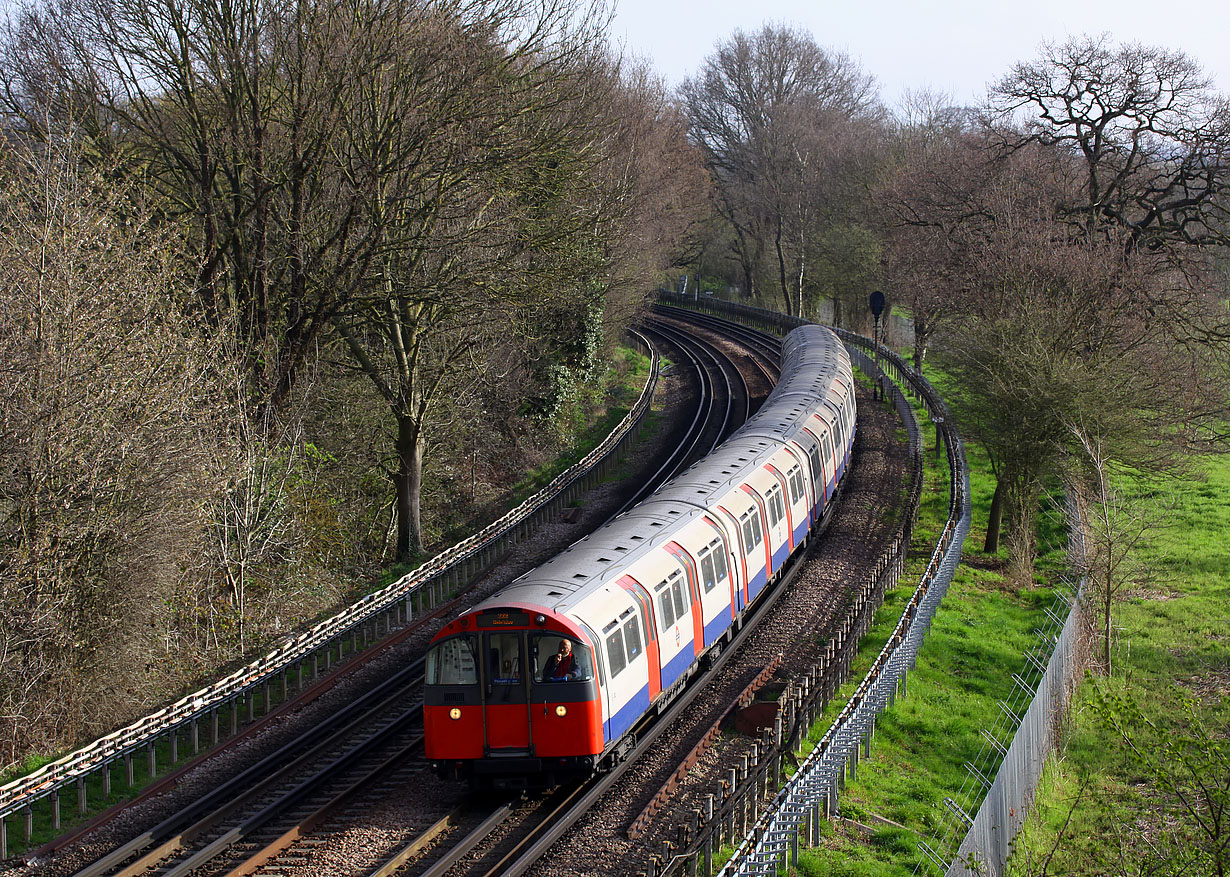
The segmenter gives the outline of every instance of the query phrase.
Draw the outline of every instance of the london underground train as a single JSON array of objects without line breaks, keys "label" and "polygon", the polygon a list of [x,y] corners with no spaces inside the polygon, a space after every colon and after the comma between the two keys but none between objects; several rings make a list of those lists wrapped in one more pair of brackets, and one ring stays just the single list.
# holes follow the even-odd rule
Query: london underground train
[{"label": "london underground train", "polygon": [[801,548],[826,513],[845,472],[855,434],[855,402],[852,369],[844,347],[833,333],[819,326],[803,326],[783,339],[780,381],[758,412],[710,455],[662,486],[650,497],[452,621],[435,635],[427,655],[424,713],[426,754],[441,775],[467,778],[477,785],[517,786],[555,783],[563,776],[610,768],[632,751],[637,723],[668,704],[706,660],[733,638],[750,607],[775,583],[788,559]]}]

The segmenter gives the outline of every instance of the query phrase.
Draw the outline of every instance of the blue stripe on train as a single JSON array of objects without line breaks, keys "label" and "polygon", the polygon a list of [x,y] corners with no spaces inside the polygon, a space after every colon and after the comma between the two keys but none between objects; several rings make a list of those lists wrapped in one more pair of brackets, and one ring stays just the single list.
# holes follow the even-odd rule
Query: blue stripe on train
[{"label": "blue stripe on train", "polygon": [[762,569],[753,575],[749,583],[748,588],[749,599],[754,599],[764,587],[767,581],[767,576],[764,570]]},{"label": "blue stripe on train", "polygon": [[705,626],[704,631],[705,646],[710,645],[731,625],[732,621],[729,604],[717,610],[717,617]]},{"label": "blue stripe on train", "polygon": [[801,544],[806,535],[809,526],[807,520],[803,520],[794,530],[794,543],[796,547]]},{"label": "blue stripe on train", "polygon": [[689,637],[683,644],[682,650],[663,667],[661,684],[664,689],[677,680],[688,668],[695,658],[693,638]]},{"label": "blue stripe on train", "polygon": [[649,707],[648,684],[633,695],[608,721],[604,722],[604,738],[607,743],[623,735]]},{"label": "blue stripe on train", "polygon": [[790,550],[788,541],[783,541],[782,545],[773,553],[773,566],[774,570],[780,569],[782,565],[789,556]]}]

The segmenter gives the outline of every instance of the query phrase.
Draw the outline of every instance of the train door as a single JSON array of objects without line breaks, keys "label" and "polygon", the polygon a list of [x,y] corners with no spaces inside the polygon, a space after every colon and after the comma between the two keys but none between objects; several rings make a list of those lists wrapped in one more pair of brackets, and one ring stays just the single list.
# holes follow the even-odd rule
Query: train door
[{"label": "train door", "polygon": [[489,751],[528,752],[531,746],[527,664],[522,633],[518,631],[489,631],[481,633],[482,681],[482,693],[486,733],[486,746]]}]

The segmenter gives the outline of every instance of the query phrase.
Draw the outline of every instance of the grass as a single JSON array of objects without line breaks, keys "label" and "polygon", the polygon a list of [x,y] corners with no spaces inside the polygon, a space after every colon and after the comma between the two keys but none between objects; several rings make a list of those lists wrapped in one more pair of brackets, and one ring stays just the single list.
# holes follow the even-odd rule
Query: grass
[{"label": "grass", "polygon": [[[918,845],[923,839],[933,844],[946,814],[944,799],[955,795],[967,781],[966,762],[974,759],[983,748],[982,729],[994,726],[999,716],[998,701],[1012,691],[1012,674],[1023,668],[1023,652],[1032,645],[1043,607],[1051,605],[1055,594],[1048,586],[1020,592],[1007,585],[1001,572],[1006,555],[986,556],[980,550],[995,483],[987,459],[977,449],[967,448],[970,466],[974,528],[965,546],[965,558],[932,626],[914,671],[907,678],[907,694],[878,719],[871,758],[860,762],[856,781],[848,784],[839,797],[840,820],[825,825],[820,847],[802,852],[798,870],[804,874],[871,875],[908,875],[927,862]],[[948,470],[946,458],[934,455],[934,427],[921,415],[926,481],[907,568],[900,586],[890,591],[860,649],[850,679],[809,734],[809,749],[822,735],[879,652],[913,592],[948,516]],[[1041,565],[1044,581],[1060,568],[1062,529],[1048,517],[1042,540],[1048,551]]]},{"label": "grass", "polygon": [[1202,833],[1174,806],[1178,797],[1158,793],[1155,780],[1127,750],[1099,707],[1099,692],[1131,698],[1141,715],[1127,725],[1128,733],[1156,746],[1142,720],[1150,721],[1170,735],[1192,735],[1200,718],[1214,743],[1220,740],[1221,760],[1205,768],[1203,779],[1223,782],[1230,773],[1230,613],[1230,552],[1225,539],[1230,532],[1230,461],[1222,458],[1201,460],[1193,476],[1182,479],[1124,477],[1118,487],[1127,496],[1165,510],[1132,558],[1137,577],[1114,608],[1113,677],[1088,677],[1076,694],[1063,753],[1048,762],[1033,811],[1017,844],[1009,873],[1017,875],[1118,872],[1125,862],[1132,873],[1179,873],[1186,864],[1189,874],[1209,873],[1206,865],[1186,861],[1200,843]]},{"label": "grass", "polygon": [[[1107,723],[1108,702],[1146,753],[1177,737],[1204,739],[1213,755],[1187,776],[1174,764],[1161,767],[1191,791],[1197,781],[1230,778],[1230,548],[1230,460],[1200,460],[1196,474],[1184,479],[1124,477],[1120,491],[1158,511],[1156,525],[1130,558],[1135,577],[1114,607],[1113,678],[1088,677],[1075,696],[1062,752],[1049,761],[1037,794],[1037,805],[1018,841],[1009,873],[1018,877],[1066,874],[1147,873],[1213,873],[1206,861],[1193,857],[1201,832],[1176,804],[1179,794],[1162,795],[1148,763],[1129,756],[1121,735]],[[944,816],[943,801],[967,781],[963,763],[983,748],[979,730],[995,725],[999,700],[1012,692],[1011,674],[1023,667],[1022,652],[1034,643],[1033,630],[1055,594],[1050,587],[1065,570],[1063,514],[1055,501],[1045,502],[1039,521],[1041,555],[1036,568],[1037,588],[1021,592],[1010,587],[1000,574],[1007,556],[981,553],[994,482],[985,454],[969,445],[974,528],[966,544],[964,560],[908,680],[908,695],[879,718],[871,758],[860,763],[857,781],[847,785],[839,800],[841,820],[824,825],[820,847],[802,851],[799,874],[899,875],[936,872],[917,845],[920,840],[932,842]],[[927,480],[910,564],[901,587],[890,592],[852,672],[858,681],[900,613],[947,512],[945,466],[935,467],[933,428],[922,417]],[[848,683],[809,736],[812,743],[822,735],[856,682]],[[1141,710],[1139,716],[1115,706],[1114,697],[1125,698]]]}]

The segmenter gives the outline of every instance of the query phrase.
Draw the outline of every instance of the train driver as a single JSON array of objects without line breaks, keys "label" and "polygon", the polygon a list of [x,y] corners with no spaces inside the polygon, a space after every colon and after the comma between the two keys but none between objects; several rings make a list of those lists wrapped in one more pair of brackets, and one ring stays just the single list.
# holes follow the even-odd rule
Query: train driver
[{"label": "train driver", "polygon": [[544,669],[543,676],[544,681],[557,681],[570,680],[578,678],[580,669],[576,658],[572,653],[571,641],[567,639],[560,639],[558,647],[558,651],[548,659]]}]

